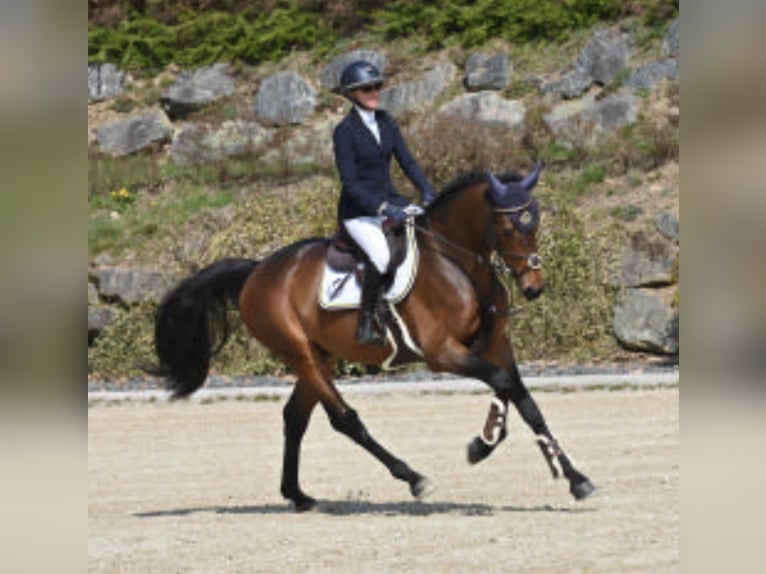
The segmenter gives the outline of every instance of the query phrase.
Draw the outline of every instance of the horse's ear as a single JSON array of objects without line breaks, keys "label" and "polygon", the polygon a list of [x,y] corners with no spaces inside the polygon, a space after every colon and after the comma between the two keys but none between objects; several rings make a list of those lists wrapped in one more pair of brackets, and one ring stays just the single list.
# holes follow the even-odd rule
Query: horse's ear
[{"label": "horse's ear", "polygon": [[538,160],[533,171],[524,178],[520,184],[523,189],[529,194],[537,184],[542,167],[542,162]]},{"label": "horse's ear", "polygon": [[491,201],[495,204],[501,204],[506,196],[507,194],[507,186],[503,185],[501,181],[490,171],[487,171],[487,176],[489,184],[489,188],[488,190]]}]

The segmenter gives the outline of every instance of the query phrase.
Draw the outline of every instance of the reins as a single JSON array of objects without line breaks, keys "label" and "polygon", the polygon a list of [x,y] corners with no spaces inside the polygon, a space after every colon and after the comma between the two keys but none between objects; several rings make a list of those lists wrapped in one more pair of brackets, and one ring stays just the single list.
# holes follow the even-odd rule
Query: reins
[{"label": "reins", "polygon": [[[509,317],[524,311],[524,306],[513,307],[513,290],[504,277],[508,274],[513,275],[513,270],[503,261],[500,253],[521,258],[530,259],[526,256],[512,251],[499,250],[495,247],[488,259],[472,250],[452,241],[422,225],[415,223],[414,220],[408,220],[408,224],[413,226],[416,230],[453,249],[472,258],[481,265],[485,264],[494,271],[496,276],[507,292],[510,299],[510,309],[502,314]],[[536,258],[536,268],[539,268],[539,257]],[[499,313],[496,309],[495,313]]]}]

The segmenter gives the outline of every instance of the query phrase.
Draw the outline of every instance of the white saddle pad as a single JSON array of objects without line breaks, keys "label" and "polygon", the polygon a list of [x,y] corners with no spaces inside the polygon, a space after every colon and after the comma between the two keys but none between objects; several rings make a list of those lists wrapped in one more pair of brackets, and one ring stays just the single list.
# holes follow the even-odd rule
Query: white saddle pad
[{"label": "white saddle pad", "polygon": [[[331,269],[326,263],[320,288],[319,303],[322,308],[329,310],[341,310],[358,308],[361,303],[361,288],[358,284],[352,272],[339,272]],[[407,225],[406,233],[407,253],[404,261],[397,270],[393,283],[389,289],[384,295],[384,299],[395,304],[404,299],[411,289],[416,275],[419,257],[413,225]]]}]

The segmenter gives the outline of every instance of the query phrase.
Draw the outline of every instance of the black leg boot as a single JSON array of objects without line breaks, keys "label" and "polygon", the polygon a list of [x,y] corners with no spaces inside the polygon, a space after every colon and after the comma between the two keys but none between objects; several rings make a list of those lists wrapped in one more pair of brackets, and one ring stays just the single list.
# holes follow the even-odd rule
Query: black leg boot
[{"label": "black leg boot", "polygon": [[359,321],[356,333],[356,340],[358,344],[366,345],[385,346],[386,342],[384,336],[376,327],[379,322],[377,313],[377,309],[379,305],[379,300],[382,295],[382,286],[381,275],[374,266],[368,263],[366,267],[362,291],[362,297],[360,315]]}]

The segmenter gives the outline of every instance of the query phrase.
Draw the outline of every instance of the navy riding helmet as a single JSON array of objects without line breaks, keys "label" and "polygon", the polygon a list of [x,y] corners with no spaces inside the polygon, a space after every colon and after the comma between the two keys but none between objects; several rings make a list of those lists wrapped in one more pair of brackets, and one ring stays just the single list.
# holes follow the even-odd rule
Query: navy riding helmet
[{"label": "navy riding helmet", "polygon": [[342,94],[348,96],[351,91],[370,85],[381,84],[384,82],[384,78],[376,66],[366,61],[359,60],[348,65],[343,71],[340,78],[340,90]]}]

